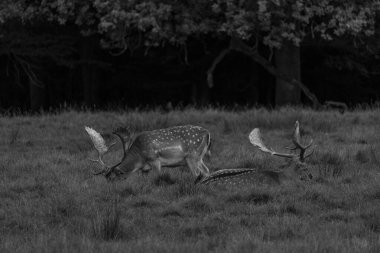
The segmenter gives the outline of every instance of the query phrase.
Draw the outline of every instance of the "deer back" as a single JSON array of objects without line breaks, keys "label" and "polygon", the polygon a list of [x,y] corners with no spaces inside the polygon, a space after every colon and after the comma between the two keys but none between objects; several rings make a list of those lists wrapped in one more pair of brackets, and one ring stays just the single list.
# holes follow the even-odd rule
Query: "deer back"
[{"label": "deer back", "polygon": [[279,184],[282,178],[282,174],[273,171],[261,170],[253,168],[239,168],[237,169],[224,169],[213,172],[208,176],[203,178],[199,183],[202,184],[215,186],[216,185],[220,186],[220,185],[232,187],[242,187],[251,186],[259,184]]},{"label": "deer back", "polygon": [[137,136],[131,147],[137,147],[144,156],[149,157],[170,155],[170,154],[174,153],[173,155],[179,154],[186,155],[192,153],[198,153],[206,146],[210,146],[210,135],[208,131],[202,127],[187,125],[185,126],[178,126],[169,128],[143,132]]},{"label": "deer back", "polygon": [[259,184],[280,184],[288,180],[292,181],[297,180],[308,180],[312,179],[312,177],[308,170],[301,168],[293,169],[293,168],[280,171],[264,170],[253,168],[239,168],[235,169],[224,169],[213,172],[209,175],[204,178],[198,183],[208,185],[220,185],[236,187],[242,187],[251,186]]}]

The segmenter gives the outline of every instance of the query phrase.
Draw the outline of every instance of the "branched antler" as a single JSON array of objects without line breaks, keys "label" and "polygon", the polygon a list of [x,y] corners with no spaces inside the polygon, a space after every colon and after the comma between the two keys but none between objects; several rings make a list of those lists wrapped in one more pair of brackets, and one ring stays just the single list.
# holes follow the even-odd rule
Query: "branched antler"
[{"label": "branched antler", "polygon": [[312,143],[313,145],[313,140],[312,140],[308,143],[310,144],[304,145],[301,144],[301,139],[299,126],[299,122],[297,121],[296,120],[293,136],[293,144],[296,146],[292,149],[296,150],[298,149],[300,150],[299,159],[302,162],[304,162],[304,159],[308,157],[313,154],[314,150],[314,149],[308,154],[306,154],[306,150],[311,147]]},{"label": "branched antler", "polygon": [[305,158],[309,157],[314,151],[313,149],[310,153],[306,154],[306,150],[312,146],[313,140],[311,140],[309,144],[305,145],[301,145],[301,139],[299,127],[299,123],[300,122],[296,121],[292,141],[294,145],[294,147],[288,149],[296,151],[295,150],[300,149],[300,154],[285,153],[281,153],[277,152],[272,149],[267,147],[262,140],[259,129],[257,128],[253,129],[249,136],[249,139],[251,143],[262,151],[268,153],[272,155],[289,158],[295,158],[299,159],[300,162],[304,162]]},{"label": "branched antler", "polygon": [[121,137],[120,133],[116,132],[118,131],[116,130],[112,133],[115,135],[119,138],[122,144],[123,152],[123,156],[122,160],[124,160],[126,156],[126,142],[122,136]]},{"label": "branched antler", "polygon": [[295,154],[281,153],[276,152],[272,149],[267,147],[263,142],[261,137],[259,128],[254,128],[256,129],[253,129],[249,136],[249,139],[252,144],[263,152],[268,153],[272,155],[289,158],[293,158]]},{"label": "branched antler", "polygon": [[[106,165],[103,160],[103,156],[110,150],[110,148],[116,144],[116,142],[113,143],[108,146],[107,146],[105,141],[101,134],[99,133],[95,130],[91,128],[86,126],[85,129],[89,136],[94,146],[98,153],[98,159],[92,160],[94,159],[90,159],[91,161],[99,163],[102,167],[102,169],[101,170],[97,172],[93,172],[94,175],[105,174],[107,174],[112,168],[113,167],[121,163],[119,163],[111,167]],[[115,135],[119,138],[122,144],[123,150],[123,157],[121,161],[125,160],[126,154],[126,150],[130,148],[129,147],[131,142],[131,134],[129,129],[127,128],[118,128],[112,133]],[[128,136],[127,137],[127,142],[125,139],[119,132],[127,132]]]},{"label": "branched antler", "polygon": [[92,142],[95,149],[97,150],[98,154],[98,159],[90,159],[90,161],[96,162],[100,164],[102,166],[102,170],[101,170],[97,172],[93,172],[94,175],[97,175],[102,174],[108,171],[108,167],[103,161],[103,155],[104,155],[108,152],[110,148],[116,144],[116,142],[111,144],[110,146],[107,146],[103,137],[95,130],[91,128],[86,126],[85,129],[89,136]]}]

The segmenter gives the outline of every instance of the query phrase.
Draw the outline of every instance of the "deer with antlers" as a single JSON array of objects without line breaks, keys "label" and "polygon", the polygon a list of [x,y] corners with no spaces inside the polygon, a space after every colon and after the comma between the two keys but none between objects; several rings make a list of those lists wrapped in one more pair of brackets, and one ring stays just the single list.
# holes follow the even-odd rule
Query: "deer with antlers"
[{"label": "deer with antlers", "polygon": [[125,139],[118,131],[113,132],[121,141],[123,149],[123,156],[120,162],[112,166],[105,165],[103,157],[115,143],[107,146],[103,137],[96,131],[89,127],[84,127],[92,141],[94,146],[98,153],[98,159],[92,161],[99,163],[103,169],[97,172],[93,172],[94,175],[102,175],[111,181],[118,179],[125,178],[132,173],[140,170],[146,172],[154,168],[161,172],[161,167],[168,167],[177,166],[186,163],[194,175],[198,180],[204,176],[209,175],[209,170],[203,161],[204,154],[209,153],[210,143],[210,134],[208,130],[198,126],[187,125],[185,126],[179,126],[143,132],[133,137],[129,133]]},{"label": "deer with antlers", "polygon": [[275,156],[291,159],[291,164],[287,164],[281,168],[281,171],[261,170],[254,168],[224,169],[216,171],[198,181],[201,184],[217,184],[238,186],[247,185],[251,185],[255,183],[281,183],[286,180],[298,178],[304,180],[312,179],[312,175],[309,171],[307,166],[305,163],[305,159],[309,157],[313,152],[314,150],[308,153],[305,152],[311,147],[313,142],[312,139],[308,145],[303,145],[300,134],[299,123],[300,122],[296,121],[294,129],[292,143],[293,141],[294,147],[289,150],[295,151],[299,150],[299,153],[283,153],[277,152],[265,145],[261,137],[260,130],[257,128],[253,129],[249,135],[249,139],[251,144],[263,152]]}]

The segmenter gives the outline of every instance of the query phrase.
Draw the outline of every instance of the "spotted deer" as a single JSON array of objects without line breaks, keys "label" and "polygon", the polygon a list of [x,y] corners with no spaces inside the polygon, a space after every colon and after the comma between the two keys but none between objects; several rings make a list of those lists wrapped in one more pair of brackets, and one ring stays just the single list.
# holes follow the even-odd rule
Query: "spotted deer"
[{"label": "spotted deer", "polygon": [[225,185],[233,186],[252,185],[258,183],[274,183],[279,184],[287,180],[299,179],[304,180],[312,179],[312,175],[309,171],[308,167],[305,163],[305,159],[311,155],[314,150],[306,154],[306,150],[311,147],[313,141],[311,140],[309,144],[305,145],[302,144],[299,127],[299,122],[296,121],[294,129],[292,143],[293,141],[294,147],[290,149],[294,151],[299,150],[299,153],[283,153],[277,152],[265,145],[261,137],[260,130],[257,128],[253,129],[249,135],[249,139],[251,144],[263,152],[271,155],[290,159],[290,162],[280,167],[280,171],[264,170],[260,170],[256,168],[248,168],[226,169],[218,170],[203,178],[199,182],[200,184]]},{"label": "spotted deer", "polygon": [[120,139],[123,146],[123,156],[120,162],[112,166],[106,165],[103,161],[103,157],[115,143],[107,146],[102,136],[96,131],[89,127],[85,127],[86,132],[88,133],[98,154],[98,159],[92,161],[99,163],[103,169],[97,172],[93,172],[94,175],[104,175],[108,180],[112,181],[116,179],[125,178],[132,173],[140,170],[144,172],[154,169],[161,171],[161,167],[168,167],[180,165],[186,163],[193,174],[198,180],[204,176],[210,175],[208,167],[204,164],[203,159],[206,153],[209,153],[210,143],[210,134],[208,130],[198,126],[186,125],[184,126],[178,126],[162,129],[142,132],[133,138],[129,134],[126,139],[117,131],[112,133]]}]

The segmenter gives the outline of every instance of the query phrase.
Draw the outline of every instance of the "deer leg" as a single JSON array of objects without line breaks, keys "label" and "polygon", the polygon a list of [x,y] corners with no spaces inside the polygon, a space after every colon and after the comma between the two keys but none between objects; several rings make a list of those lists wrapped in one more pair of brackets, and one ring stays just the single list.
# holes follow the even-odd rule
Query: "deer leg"
[{"label": "deer leg", "polygon": [[197,162],[192,158],[188,158],[190,157],[186,158],[186,162],[187,164],[194,176],[199,176],[200,173]]},{"label": "deer leg", "polygon": [[196,184],[205,176],[203,175],[208,175],[204,173],[203,168],[201,165],[201,162],[198,161],[198,162],[193,158],[188,158],[186,159],[188,166],[196,177],[194,184]]},{"label": "deer leg", "polygon": [[207,176],[208,174],[209,176],[210,172],[208,168],[204,163],[202,159],[199,163],[200,166],[199,167],[202,173]]},{"label": "deer leg", "polygon": [[157,170],[159,172],[161,172],[161,164],[160,160],[157,159],[157,160],[150,162],[151,168],[153,168]]},{"label": "deer leg", "polygon": [[[207,155],[209,159],[211,154],[210,149],[211,142],[210,144],[209,136],[205,136],[202,143],[206,145],[201,145],[199,152],[196,154],[192,154],[196,156],[197,164],[199,166],[197,166],[201,173],[206,176],[210,174],[208,167],[204,164],[203,159]],[[208,140],[204,139],[207,138],[208,138]]]}]

